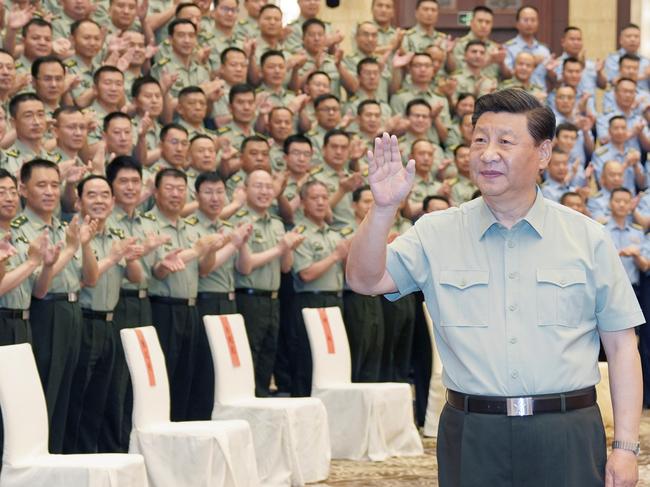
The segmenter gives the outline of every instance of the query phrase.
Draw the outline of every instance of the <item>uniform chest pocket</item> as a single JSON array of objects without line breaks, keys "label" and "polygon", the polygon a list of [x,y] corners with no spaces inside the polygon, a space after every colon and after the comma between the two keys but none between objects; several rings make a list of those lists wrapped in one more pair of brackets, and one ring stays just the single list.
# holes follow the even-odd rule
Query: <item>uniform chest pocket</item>
[{"label": "uniform chest pocket", "polygon": [[485,270],[452,269],[452,270],[441,270],[439,281],[439,290],[438,301],[440,313],[440,326],[479,327],[484,327],[488,325],[489,317],[489,295],[488,290],[489,272]]},{"label": "uniform chest pocket", "polygon": [[586,272],[582,269],[550,269],[537,269],[537,321],[540,326],[555,326],[577,327],[581,319],[584,302],[584,297],[586,282]]}]

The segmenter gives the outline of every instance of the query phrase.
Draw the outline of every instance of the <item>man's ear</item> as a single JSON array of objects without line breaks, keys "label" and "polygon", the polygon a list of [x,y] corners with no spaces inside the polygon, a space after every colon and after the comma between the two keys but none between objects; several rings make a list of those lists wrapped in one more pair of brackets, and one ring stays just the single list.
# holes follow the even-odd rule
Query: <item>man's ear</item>
[{"label": "man's ear", "polygon": [[540,143],[538,148],[539,162],[539,169],[546,169],[550,161],[553,147],[552,142],[549,138]]}]

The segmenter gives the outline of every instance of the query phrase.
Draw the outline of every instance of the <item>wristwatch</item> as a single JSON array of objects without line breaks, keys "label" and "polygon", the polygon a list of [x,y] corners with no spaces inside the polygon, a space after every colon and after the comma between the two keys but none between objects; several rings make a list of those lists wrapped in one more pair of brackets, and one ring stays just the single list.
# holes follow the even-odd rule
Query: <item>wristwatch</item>
[{"label": "wristwatch", "polygon": [[635,454],[635,456],[638,456],[640,452],[640,442],[631,442],[614,440],[612,444],[612,449],[621,449],[629,451]]}]

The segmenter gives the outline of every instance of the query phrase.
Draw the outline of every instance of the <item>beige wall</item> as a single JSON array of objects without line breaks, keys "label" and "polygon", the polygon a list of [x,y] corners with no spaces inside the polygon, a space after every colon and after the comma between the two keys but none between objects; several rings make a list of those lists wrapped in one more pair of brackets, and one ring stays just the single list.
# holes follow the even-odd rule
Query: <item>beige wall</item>
[{"label": "beige wall", "polygon": [[631,0],[631,21],[641,27],[641,53],[646,56],[650,56],[650,0]]},{"label": "beige wall", "polygon": [[367,20],[371,20],[371,0],[346,0],[341,2],[340,6],[336,8],[329,8],[325,6],[323,1],[322,13],[321,18],[332,23],[344,34],[343,48],[347,53],[354,50],[353,46],[354,40],[352,39],[353,33],[356,29],[357,23]]},{"label": "beige wall", "polygon": [[603,59],[616,48],[616,1],[610,0],[570,0],[569,5],[569,20],[570,24],[578,26],[583,30],[583,38],[588,57],[593,59],[598,58]]}]

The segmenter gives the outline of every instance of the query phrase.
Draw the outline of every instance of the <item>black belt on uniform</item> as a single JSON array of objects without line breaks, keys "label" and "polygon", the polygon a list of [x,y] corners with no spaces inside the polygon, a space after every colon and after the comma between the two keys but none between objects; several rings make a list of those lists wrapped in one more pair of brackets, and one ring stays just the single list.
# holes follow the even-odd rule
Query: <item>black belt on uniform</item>
[{"label": "black belt on uniform", "polygon": [[223,300],[234,301],[235,297],[235,293],[233,292],[223,293],[225,292],[198,292],[197,297],[198,300],[205,300],[214,299]]},{"label": "black belt on uniform", "polygon": [[146,289],[120,289],[120,296],[125,297],[136,297],[140,299],[145,299],[148,295],[148,294]]},{"label": "black belt on uniform", "polygon": [[17,319],[28,320],[29,318],[29,310],[14,309],[4,308],[0,308],[0,316],[13,319]]},{"label": "black belt on uniform", "polygon": [[100,321],[112,322],[114,316],[113,312],[102,311],[98,311],[87,309],[82,308],[82,314],[84,318],[89,319],[102,320]]},{"label": "black belt on uniform", "polygon": [[155,296],[151,295],[149,296],[151,303],[156,303],[172,305],[177,305],[196,306],[196,298],[175,298],[171,297]]},{"label": "black belt on uniform", "polygon": [[78,292],[71,292],[69,293],[48,293],[41,298],[35,298],[44,301],[65,301],[73,303],[78,301]]},{"label": "black belt on uniform", "polygon": [[274,291],[262,290],[250,288],[239,288],[234,291],[238,294],[243,294],[257,296],[265,297],[269,297],[272,299],[278,299],[278,292]]},{"label": "black belt on uniform", "polygon": [[541,413],[562,412],[589,407],[596,404],[596,393],[595,386],[587,389],[558,394],[524,397],[497,397],[469,395],[451,390],[447,390],[447,403],[454,408],[471,413],[498,414],[512,416],[528,416]]},{"label": "black belt on uniform", "polygon": [[316,295],[331,296],[342,297],[343,295],[343,291],[327,291],[312,290],[308,291],[301,291],[296,294],[307,294]]}]

